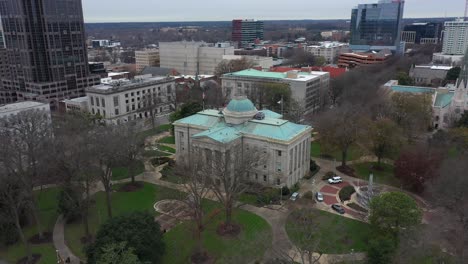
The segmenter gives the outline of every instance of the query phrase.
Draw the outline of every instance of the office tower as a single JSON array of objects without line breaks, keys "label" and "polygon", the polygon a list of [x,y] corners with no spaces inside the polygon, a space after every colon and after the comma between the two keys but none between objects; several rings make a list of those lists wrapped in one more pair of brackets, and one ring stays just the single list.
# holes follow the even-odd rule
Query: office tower
[{"label": "office tower", "polygon": [[246,20],[232,20],[232,41],[238,43],[239,47],[248,47],[248,45],[252,43],[257,39],[263,40],[264,36],[264,24],[262,21],[258,21],[251,19]]},{"label": "office tower", "polygon": [[355,51],[364,51],[389,49],[393,51],[401,51],[400,34],[401,36],[402,21],[404,6],[404,0],[381,0],[377,3],[371,4],[360,4],[352,10],[351,25],[351,33],[350,48]]},{"label": "office tower", "polygon": [[446,55],[460,55],[458,56],[464,55],[468,47],[468,21],[464,21],[463,19],[456,19],[458,20],[445,22],[444,38],[443,42],[442,53]]},{"label": "office tower", "polygon": [[402,35],[402,41],[405,41],[406,43],[427,44],[435,44],[439,43],[441,37],[442,29],[442,23],[436,23],[430,22],[432,23],[413,23],[405,26]]},{"label": "office tower", "polygon": [[159,50],[157,49],[144,49],[146,50],[141,50],[135,51],[136,71],[137,73],[141,73],[145,67],[154,66],[160,66],[160,59]]},{"label": "office tower", "polygon": [[0,0],[0,13],[3,26],[8,62],[9,77],[1,79],[3,90],[16,92],[17,100],[38,100],[51,103],[53,109],[61,99],[85,96],[85,88],[99,83],[99,77],[90,75],[87,58],[82,7],[81,0]]},{"label": "office tower", "polygon": [[215,69],[223,59],[223,55],[234,55],[234,48],[228,43],[220,43],[210,44],[203,42],[192,42],[183,41],[179,42],[159,42],[160,62],[160,67],[165,68],[174,69],[182,75],[197,75],[195,74],[212,75],[215,73]]}]

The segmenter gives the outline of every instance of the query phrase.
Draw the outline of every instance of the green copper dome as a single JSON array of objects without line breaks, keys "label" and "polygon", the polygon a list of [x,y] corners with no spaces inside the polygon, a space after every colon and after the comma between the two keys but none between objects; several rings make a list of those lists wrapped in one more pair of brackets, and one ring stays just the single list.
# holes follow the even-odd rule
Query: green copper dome
[{"label": "green copper dome", "polygon": [[241,98],[243,99],[232,99],[229,103],[226,109],[232,112],[246,112],[257,111],[257,110],[254,105],[250,100],[246,98]]}]

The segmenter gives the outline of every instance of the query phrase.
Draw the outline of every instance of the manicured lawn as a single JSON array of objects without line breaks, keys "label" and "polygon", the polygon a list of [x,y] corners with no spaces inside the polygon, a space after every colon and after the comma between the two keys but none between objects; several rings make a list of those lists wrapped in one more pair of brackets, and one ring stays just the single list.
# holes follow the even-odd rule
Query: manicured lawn
[{"label": "manicured lawn", "polygon": [[161,125],[156,127],[157,128],[147,130],[145,131],[139,132],[138,135],[144,138],[148,138],[147,137],[156,135],[163,132],[170,131],[170,130],[172,126],[171,124],[165,124]]},{"label": "manicured lawn", "polygon": [[[299,210],[295,211],[288,217],[286,225],[286,230],[291,240],[300,247],[305,244],[314,243],[308,239],[303,238],[308,235],[307,230],[314,230],[313,236],[320,240],[317,250],[327,254],[345,254],[351,252],[351,248],[356,252],[363,252],[367,251],[368,245],[368,240],[370,237],[370,227],[368,224],[323,211],[314,209],[308,210]],[[310,220],[301,223],[298,219],[300,217],[306,217]]]},{"label": "manicured lawn", "polygon": [[160,150],[172,153],[176,153],[176,150],[173,148],[163,145],[158,145],[158,149],[160,149]]},{"label": "manicured lawn", "polygon": [[181,176],[174,172],[174,168],[168,165],[166,166],[165,166],[161,172],[162,176],[162,180],[178,184],[183,184],[187,183],[188,178],[186,177]]},{"label": "manicured lawn", "polygon": [[165,137],[159,140],[158,142],[161,143],[171,144],[175,144],[175,137],[173,136],[167,136],[169,137]]},{"label": "manicured lawn", "polygon": [[[165,199],[180,199],[186,196],[176,190],[175,190],[151,184],[145,183],[144,184],[143,188],[135,192],[121,192],[117,191],[112,193],[112,199],[113,215],[115,216],[135,211],[144,211],[146,210],[157,215],[153,208],[154,202]],[[95,234],[101,223],[105,222],[108,218],[104,192],[99,192],[94,196],[95,202],[90,209],[89,221],[90,223],[90,230],[92,234]],[[80,221],[76,223],[67,224],[65,231],[65,237],[68,245],[74,253],[83,260],[85,260],[85,254],[83,251],[83,245],[80,240],[84,235],[84,229]],[[118,190],[122,185],[113,186],[114,190]]]},{"label": "manicured lawn", "polygon": [[[212,257],[216,258],[216,263],[253,263],[257,260],[261,260],[266,249],[271,246],[271,228],[267,222],[260,217],[246,211],[238,209],[234,210],[233,219],[234,222],[241,225],[242,229],[241,234],[236,238],[228,238],[220,237],[216,232],[216,228],[224,219],[224,211],[216,208],[219,206],[215,203],[210,201],[208,203],[210,208],[207,211],[206,223],[205,230],[203,234],[203,243],[204,247]],[[190,263],[190,257],[195,246],[195,241],[193,238],[193,223],[189,222],[185,222],[175,227],[164,235],[164,240],[166,244],[166,252],[161,263],[170,264],[181,264]]]},{"label": "manicured lawn", "polygon": [[[317,140],[311,143],[311,157],[320,158],[332,159],[336,159],[337,162],[341,162],[342,158],[342,156],[341,151],[337,150],[331,151],[328,153],[324,150],[322,148],[319,141]],[[358,159],[364,155],[364,150],[360,148],[360,147],[356,145],[352,145],[348,151],[348,154],[347,161],[357,160]],[[341,164],[337,164],[337,166],[339,165]]]},{"label": "manicured lawn", "polygon": [[171,156],[171,154],[169,153],[164,152],[157,150],[147,150],[143,152],[143,156],[146,157],[158,157]]},{"label": "manicured lawn", "polygon": [[[59,188],[51,188],[35,192],[38,200],[39,212],[44,231],[52,232],[58,215],[57,210],[57,197],[59,192]],[[56,256],[55,249],[52,243],[36,245],[31,245],[32,252],[43,255],[38,263],[43,264],[56,263]],[[23,244],[20,242],[17,243],[0,251],[0,257],[11,263],[16,263],[16,261],[24,257],[26,255]],[[35,225],[30,226],[26,226],[23,230],[27,239],[38,233]]]},{"label": "manicured lawn", "polygon": [[[131,177],[131,175],[129,175],[129,172],[127,167],[116,167],[112,169],[112,180],[118,180],[125,179]],[[135,176],[140,174],[144,172],[145,168],[144,167],[144,163],[141,161],[139,161],[133,173],[134,175]]]},{"label": "manicured lawn", "polygon": [[375,183],[384,184],[393,186],[397,187],[401,187],[399,179],[395,178],[394,173],[394,166],[389,164],[382,163],[381,166],[384,170],[374,170],[370,169],[378,163],[372,162],[364,162],[366,163],[353,164],[352,166],[355,171],[355,176],[361,179],[369,180],[369,176],[372,171],[374,178],[373,178]]}]

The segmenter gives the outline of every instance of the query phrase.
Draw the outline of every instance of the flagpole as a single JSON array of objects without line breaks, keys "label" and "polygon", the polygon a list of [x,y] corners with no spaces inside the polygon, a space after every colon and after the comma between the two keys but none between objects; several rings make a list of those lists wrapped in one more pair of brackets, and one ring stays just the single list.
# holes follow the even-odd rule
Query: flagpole
[{"label": "flagpole", "polygon": [[284,106],[283,96],[282,94],[281,99],[281,114],[284,115],[284,107],[283,104]]}]

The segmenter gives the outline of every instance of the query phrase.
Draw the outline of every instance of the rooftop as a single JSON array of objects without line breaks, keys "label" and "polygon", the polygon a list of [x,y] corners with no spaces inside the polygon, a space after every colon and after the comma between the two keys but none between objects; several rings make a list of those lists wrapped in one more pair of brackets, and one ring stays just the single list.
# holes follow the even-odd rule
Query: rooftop
[{"label": "rooftop", "polygon": [[265,115],[264,120],[257,120],[253,119],[240,125],[232,125],[225,122],[224,117],[220,111],[216,110],[205,110],[191,116],[179,120],[174,123],[176,125],[191,125],[206,130],[193,136],[197,138],[206,137],[222,143],[228,143],[244,135],[260,138],[264,138],[265,140],[288,141],[293,139],[312,128],[310,126],[297,124],[290,122],[286,120],[280,119],[281,115],[269,110],[261,110]]},{"label": "rooftop", "polygon": [[149,85],[169,82],[174,80],[174,78],[168,77],[151,77],[149,78],[129,80],[121,80],[109,83],[110,84],[100,84],[86,89],[87,93],[88,92],[104,94],[109,94],[117,92],[120,92],[133,89],[141,88]]},{"label": "rooftop", "polygon": [[434,107],[437,107],[444,108],[450,105],[451,102],[454,95],[454,93],[452,92],[448,92],[442,93],[444,92],[438,92],[437,91],[436,96],[434,103]]},{"label": "rooftop", "polygon": [[34,108],[40,106],[47,106],[48,108],[48,104],[34,101],[23,101],[25,102],[20,102],[9,104],[4,105],[0,106],[0,113],[5,113],[12,112],[20,110],[25,110]]},{"label": "rooftop", "polygon": [[327,73],[325,72],[306,72],[294,71],[298,74],[297,78],[288,78],[288,72],[279,72],[265,71],[261,71],[253,69],[249,69],[241,71],[232,73],[224,74],[223,77],[245,77],[258,78],[275,79],[279,80],[284,79],[284,80],[305,81],[309,81]]},{"label": "rooftop", "polygon": [[396,92],[405,93],[435,93],[436,89],[434,88],[423,87],[411,86],[410,86],[395,85],[391,86],[392,91]]},{"label": "rooftop", "polygon": [[445,70],[447,71],[453,68],[452,66],[435,65],[416,65],[415,68],[425,68],[433,70]]}]

